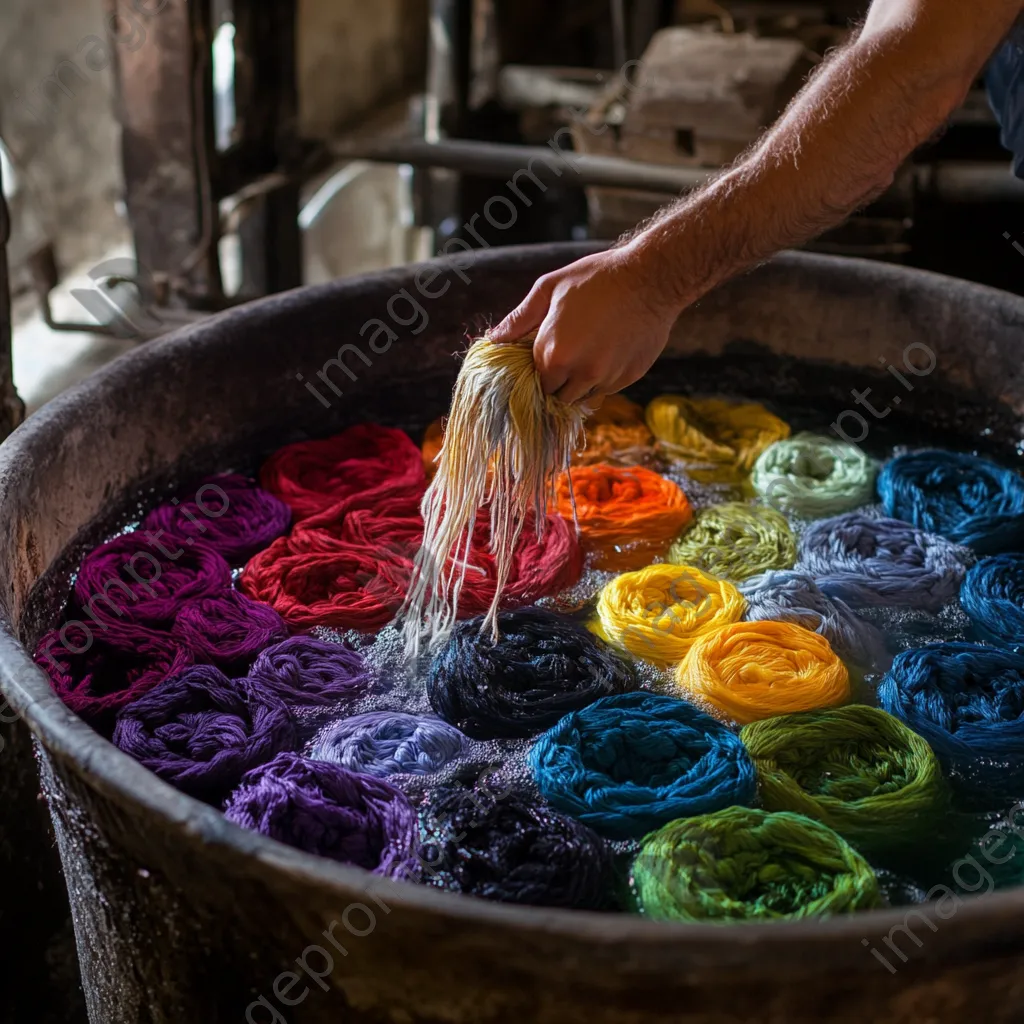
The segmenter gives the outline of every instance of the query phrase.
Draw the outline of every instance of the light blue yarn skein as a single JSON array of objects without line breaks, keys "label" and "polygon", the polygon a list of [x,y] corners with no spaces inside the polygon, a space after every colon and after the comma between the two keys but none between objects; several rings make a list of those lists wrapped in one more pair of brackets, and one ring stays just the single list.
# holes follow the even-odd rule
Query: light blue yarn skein
[{"label": "light blue yarn skein", "polygon": [[376,711],[341,719],[327,726],[314,740],[310,754],[311,759],[333,762],[351,771],[381,777],[399,773],[423,775],[436,771],[458,756],[466,746],[468,740],[458,729],[439,719],[389,711]]},{"label": "light blue yarn skein", "polygon": [[567,715],[536,740],[528,759],[541,794],[556,808],[576,818],[600,834],[613,839],[638,838],[672,820],[752,802],[756,794],[756,770],[739,737],[721,723],[677,698],[642,692],[603,697],[582,710]]},{"label": "light blue yarn skein", "polygon": [[980,560],[966,575],[960,594],[961,605],[970,618],[975,635],[982,640],[1019,650],[1024,649],[1024,554],[1002,554]]}]

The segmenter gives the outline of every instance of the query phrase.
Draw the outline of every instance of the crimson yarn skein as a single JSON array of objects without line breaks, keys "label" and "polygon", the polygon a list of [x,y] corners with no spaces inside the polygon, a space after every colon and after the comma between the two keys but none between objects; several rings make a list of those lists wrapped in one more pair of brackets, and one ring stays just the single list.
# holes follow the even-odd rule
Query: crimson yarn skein
[{"label": "crimson yarn skein", "polygon": [[281,699],[289,707],[328,707],[340,700],[361,696],[369,686],[370,674],[362,655],[343,644],[327,642],[304,636],[295,636],[268,648],[257,657],[249,672],[249,679]]},{"label": "crimson yarn skein", "polygon": [[253,555],[286,532],[291,520],[291,510],[285,503],[244,476],[237,473],[206,477],[198,486],[190,499],[166,501],[147,513],[140,529],[158,534],[161,530],[180,545],[190,546],[199,540],[220,554],[232,565],[242,565]]},{"label": "crimson yarn skein", "polygon": [[360,867],[379,875],[400,878],[416,878],[418,862],[418,816],[405,794],[381,779],[353,772],[332,763],[312,760],[293,753],[282,753],[267,764],[248,772],[226,806],[225,815],[232,822],[304,851]]},{"label": "crimson yarn skein", "polygon": [[181,607],[171,629],[171,635],[192,652],[196,662],[213,664],[225,668],[246,669],[256,656],[270,644],[283,640],[288,636],[288,630],[281,616],[266,604],[254,601],[235,591],[228,591],[221,595],[190,600]]}]

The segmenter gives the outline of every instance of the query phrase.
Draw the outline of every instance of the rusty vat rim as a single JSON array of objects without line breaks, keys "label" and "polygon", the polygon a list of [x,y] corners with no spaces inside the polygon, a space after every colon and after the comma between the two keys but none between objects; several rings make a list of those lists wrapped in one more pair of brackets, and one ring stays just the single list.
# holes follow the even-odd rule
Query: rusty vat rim
[{"label": "rusty vat rim", "polygon": [[[351,903],[377,878],[367,871],[311,855],[230,823],[219,811],[176,790],[122,752],[65,707],[17,637],[16,627],[5,614],[0,621],[0,682],[11,703],[46,750],[75,766],[75,771],[100,793],[117,802],[135,804],[179,828],[183,841],[218,846],[329,893],[332,900]],[[401,905],[456,922],[494,925],[522,931],[538,930],[595,944],[627,943],[680,951],[700,946],[717,950],[758,947],[777,951],[788,944],[826,940],[837,945],[848,943],[861,958],[862,935],[884,933],[906,921],[909,907],[898,907],[824,919],[751,923],[726,927],[651,921],[642,916],[507,905],[415,885],[401,886]],[[12,500],[13,482],[30,479],[34,449],[78,421],[84,406],[97,401],[124,399],[124,377],[139,378],[139,367],[149,362],[153,373],[174,352],[217,323],[235,327],[239,335],[267,303],[284,304],[299,298],[303,304],[319,295],[341,298],[368,283],[412,278],[419,271],[440,263],[435,260],[319,285],[248,303],[128,352],[46,405],[0,445],[0,512]],[[1009,323],[1020,324],[1024,335],[1024,299],[981,285],[893,265],[802,253],[785,253],[773,264],[840,273],[856,266],[874,281],[911,284],[945,295],[984,296]],[[1019,926],[1024,910],[1024,886],[985,895],[958,894],[964,905],[956,911],[959,922]],[[476,255],[475,266],[535,254],[539,247],[517,245]],[[571,259],[599,247],[566,243],[564,253]],[[10,510],[4,521],[14,524]]]}]

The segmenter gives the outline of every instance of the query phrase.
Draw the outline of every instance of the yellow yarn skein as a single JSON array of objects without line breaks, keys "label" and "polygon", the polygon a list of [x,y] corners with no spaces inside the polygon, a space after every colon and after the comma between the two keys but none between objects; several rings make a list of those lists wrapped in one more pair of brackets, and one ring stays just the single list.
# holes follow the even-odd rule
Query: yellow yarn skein
[{"label": "yellow yarn skein", "polygon": [[601,635],[612,645],[665,668],[683,659],[696,639],[711,629],[740,620],[746,608],[746,600],[733,585],[694,567],[660,563],[621,575],[608,583],[601,591],[597,605]]},{"label": "yellow yarn skein", "polygon": [[649,428],[659,443],[657,447],[669,457],[687,464],[687,472],[696,480],[707,483],[737,483],[745,480],[759,455],[773,443],[789,437],[790,427],[759,403],[739,403],[713,398],[691,399],[678,395],[665,394],[652,400],[647,407],[645,417]]},{"label": "yellow yarn skein", "polygon": [[796,624],[768,620],[725,625],[697,638],[676,672],[676,682],[683,696],[703,701],[730,719],[742,725],[765,718],[840,704],[850,699],[850,681],[847,669],[822,636]]}]

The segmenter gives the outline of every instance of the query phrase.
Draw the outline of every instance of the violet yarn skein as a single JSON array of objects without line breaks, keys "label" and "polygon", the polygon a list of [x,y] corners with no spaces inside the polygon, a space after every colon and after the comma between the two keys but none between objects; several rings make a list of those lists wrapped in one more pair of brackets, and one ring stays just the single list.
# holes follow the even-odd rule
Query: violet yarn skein
[{"label": "violet yarn skein", "polygon": [[176,617],[170,634],[191,651],[197,663],[210,663],[222,667],[244,671],[260,652],[269,645],[284,640],[288,635],[287,626],[275,610],[267,605],[250,599],[235,591],[228,591],[222,595],[190,600],[183,605]]},{"label": "violet yarn skein", "polygon": [[381,779],[352,772],[337,765],[286,752],[247,774],[225,808],[225,816],[234,823],[304,851],[366,869],[378,875],[411,879],[417,877],[419,839],[417,812],[404,794]]},{"label": "violet yarn skein", "polygon": [[854,608],[893,605],[936,611],[955,597],[972,556],[967,549],[899,520],[871,517],[859,511],[817,521],[801,535],[796,570],[814,577],[820,589],[833,598],[838,598]]},{"label": "violet yarn skein", "polygon": [[163,503],[149,512],[143,521],[141,529],[155,532],[162,530],[181,545],[188,546],[200,541],[220,554],[233,565],[240,565],[286,532],[291,521],[291,509],[283,502],[248,478],[237,473],[207,477],[200,483],[190,500]]},{"label": "violet yarn skein", "polygon": [[379,777],[400,773],[426,775],[438,770],[458,756],[466,747],[467,739],[459,730],[440,719],[390,711],[376,711],[341,719],[326,727],[313,742],[310,757],[338,764],[349,770]]},{"label": "violet yarn skein", "polygon": [[1024,649],[1024,554],[1002,554],[980,560],[967,574],[960,595],[961,605],[970,618],[975,634],[982,640],[1019,650]]},{"label": "violet yarn skein", "polygon": [[280,699],[251,680],[230,679],[214,666],[196,666],[166,680],[121,710],[114,732],[113,743],[166,781],[188,794],[217,805],[236,787],[245,773],[297,744],[296,721]]},{"label": "violet yarn skein", "polygon": [[321,641],[305,636],[295,636],[266,649],[259,655],[249,671],[249,678],[284,701],[288,706],[325,707],[342,700],[361,696],[370,685],[370,673],[362,655],[343,644]]}]

